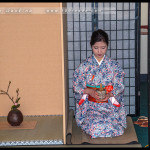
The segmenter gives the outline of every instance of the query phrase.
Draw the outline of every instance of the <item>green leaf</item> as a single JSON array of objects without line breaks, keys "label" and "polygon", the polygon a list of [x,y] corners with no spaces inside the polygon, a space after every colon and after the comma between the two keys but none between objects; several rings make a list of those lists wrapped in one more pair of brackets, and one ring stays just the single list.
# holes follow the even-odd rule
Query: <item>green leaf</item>
[{"label": "green leaf", "polygon": [[16,108],[20,107],[20,105],[19,103],[16,107]]},{"label": "green leaf", "polygon": [[14,105],[10,108],[13,110],[14,109],[18,109],[16,108],[20,107],[20,104],[16,104],[18,105]]},{"label": "green leaf", "polygon": [[17,108],[14,104],[11,108],[12,110]]},{"label": "green leaf", "polygon": [[16,102],[17,104],[20,99],[20,96],[17,100],[16,98],[15,104]]}]

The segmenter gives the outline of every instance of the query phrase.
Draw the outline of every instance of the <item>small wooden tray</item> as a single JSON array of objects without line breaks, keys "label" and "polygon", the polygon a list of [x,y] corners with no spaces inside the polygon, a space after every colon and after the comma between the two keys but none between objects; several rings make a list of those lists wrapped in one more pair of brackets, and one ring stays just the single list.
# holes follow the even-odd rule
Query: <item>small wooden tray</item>
[{"label": "small wooden tray", "polygon": [[24,121],[19,125],[21,126],[12,126],[6,121],[1,121],[0,124],[0,130],[10,130],[23,129],[34,129],[37,123],[36,119],[35,121]]}]

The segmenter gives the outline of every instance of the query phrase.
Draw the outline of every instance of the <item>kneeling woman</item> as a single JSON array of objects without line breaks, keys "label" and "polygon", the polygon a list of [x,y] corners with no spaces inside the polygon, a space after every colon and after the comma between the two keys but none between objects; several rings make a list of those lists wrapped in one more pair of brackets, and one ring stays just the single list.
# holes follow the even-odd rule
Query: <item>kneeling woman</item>
[{"label": "kneeling woman", "polygon": [[[81,63],[74,72],[73,77],[73,86],[74,94],[76,101],[76,109],[75,116],[77,124],[82,130],[88,134],[93,138],[102,137],[110,137],[119,136],[123,134],[126,127],[126,112],[123,100],[123,96],[124,88],[123,79],[125,75],[124,71],[123,71],[118,62],[108,57],[106,54],[108,46],[108,34],[104,31],[99,29],[99,30],[93,32],[91,38],[91,42],[90,42],[93,54]],[[96,88],[90,88],[93,87],[98,87],[99,85],[103,85],[103,87],[109,86],[113,86],[113,90],[111,92],[107,93],[105,99],[100,99],[96,90]],[[120,107],[113,105],[112,99],[118,103]],[[85,99],[81,104],[81,100],[84,94],[86,96]],[[89,99],[89,96],[96,100],[94,102]]]}]

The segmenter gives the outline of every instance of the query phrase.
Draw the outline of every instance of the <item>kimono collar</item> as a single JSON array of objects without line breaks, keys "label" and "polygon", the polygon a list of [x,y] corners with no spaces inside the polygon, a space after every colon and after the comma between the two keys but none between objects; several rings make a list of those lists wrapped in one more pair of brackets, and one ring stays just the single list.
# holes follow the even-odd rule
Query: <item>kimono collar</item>
[{"label": "kimono collar", "polygon": [[93,55],[95,59],[99,65],[100,66],[102,62],[105,57],[105,54],[104,56],[100,62],[98,61],[94,55],[93,53]]}]

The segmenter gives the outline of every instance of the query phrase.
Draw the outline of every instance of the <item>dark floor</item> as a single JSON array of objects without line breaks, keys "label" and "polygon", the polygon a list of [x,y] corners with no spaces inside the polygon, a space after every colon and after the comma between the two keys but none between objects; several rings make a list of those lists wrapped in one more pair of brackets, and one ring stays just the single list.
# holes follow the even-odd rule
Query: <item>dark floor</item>
[{"label": "dark floor", "polygon": [[[146,82],[141,82],[140,87],[141,94],[140,99],[140,116],[144,116],[148,117],[148,95],[147,93],[148,89],[147,91],[148,83]],[[138,139],[139,143],[143,146],[141,147],[144,147],[148,145],[148,128],[146,127],[141,127],[137,125],[134,125]],[[137,120],[139,116],[135,117],[132,117],[133,121],[136,121]]]}]

